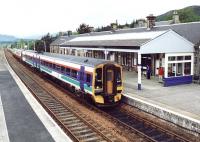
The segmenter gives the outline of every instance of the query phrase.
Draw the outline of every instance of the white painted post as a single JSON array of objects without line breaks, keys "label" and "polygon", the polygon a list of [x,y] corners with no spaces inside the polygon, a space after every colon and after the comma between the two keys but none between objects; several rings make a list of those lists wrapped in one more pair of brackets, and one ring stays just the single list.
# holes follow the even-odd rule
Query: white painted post
[{"label": "white painted post", "polygon": [[167,78],[168,76],[168,54],[165,54],[165,64],[164,77]]},{"label": "white painted post", "polygon": [[141,90],[141,53],[138,52],[138,66],[137,64],[138,72],[138,90]]},{"label": "white painted post", "polygon": [[107,50],[104,50],[105,58],[105,60],[107,60],[107,56],[108,52]]},{"label": "white painted post", "polygon": [[191,75],[194,75],[194,53],[192,53],[191,58]]}]

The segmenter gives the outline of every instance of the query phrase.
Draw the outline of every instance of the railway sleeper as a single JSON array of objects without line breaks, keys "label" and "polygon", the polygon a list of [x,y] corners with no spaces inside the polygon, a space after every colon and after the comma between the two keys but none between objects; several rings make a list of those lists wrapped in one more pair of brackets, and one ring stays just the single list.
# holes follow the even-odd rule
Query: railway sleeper
[{"label": "railway sleeper", "polygon": [[59,113],[55,115],[60,119],[67,118],[75,117],[73,116],[75,115],[71,114],[66,115],[68,114],[64,114],[60,115]]},{"label": "railway sleeper", "polygon": [[69,124],[65,125],[69,128],[72,127],[75,127],[85,125],[83,122],[78,122],[80,123]]},{"label": "railway sleeper", "polygon": [[68,125],[74,123],[80,123],[82,121],[78,120],[69,120],[71,121],[66,120],[68,121],[64,120],[65,121],[62,120],[65,125]]},{"label": "railway sleeper", "polygon": [[73,132],[77,135],[85,135],[89,133],[90,133],[94,132],[90,129],[83,129],[79,131],[75,131]]},{"label": "railway sleeper", "polygon": [[71,128],[71,132],[72,131],[80,130],[88,128],[88,126],[84,125],[82,126]]},{"label": "railway sleeper", "polygon": [[58,113],[56,112],[60,112],[71,113],[69,111],[64,108],[59,108],[61,109],[54,108],[56,109],[51,109],[52,111]]},{"label": "railway sleeper", "polygon": [[98,136],[95,132],[90,132],[92,133],[88,133],[83,135],[79,135],[78,138],[81,140],[87,141],[92,140],[98,140],[102,138]]},{"label": "railway sleeper", "polygon": [[61,119],[66,122],[71,122],[76,120],[80,121],[81,120],[77,119],[77,117],[71,116],[73,117],[68,117]]}]

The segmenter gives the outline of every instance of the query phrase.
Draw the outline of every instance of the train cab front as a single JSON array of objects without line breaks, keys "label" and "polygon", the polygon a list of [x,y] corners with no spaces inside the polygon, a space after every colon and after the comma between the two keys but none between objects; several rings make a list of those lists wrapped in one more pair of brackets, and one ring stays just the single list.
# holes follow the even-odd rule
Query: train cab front
[{"label": "train cab front", "polygon": [[104,107],[109,106],[113,106],[119,103],[121,99],[121,95],[123,87],[122,86],[122,67],[116,64],[103,64],[105,65],[98,66],[95,71],[94,90],[94,99],[97,106]]}]

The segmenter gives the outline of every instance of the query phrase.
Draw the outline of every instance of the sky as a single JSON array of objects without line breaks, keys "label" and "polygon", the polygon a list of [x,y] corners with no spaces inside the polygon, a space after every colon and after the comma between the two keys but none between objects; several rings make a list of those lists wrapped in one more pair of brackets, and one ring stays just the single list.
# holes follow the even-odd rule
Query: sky
[{"label": "sky", "polygon": [[117,20],[119,24],[131,23],[135,19],[145,18],[147,15],[152,14],[156,16],[164,13],[170,10],[176,9],[180,9],[188,6],[195,5],[200,5],[200,0],[0,0],[0,34],[13,35],[17,37],[22,38],[41,35],[45,35],[48,32],[52,34],[61,31],[66,31],[70,30],[74,31],[78,28],[81,23],[85,23],[96,28],[99,27],[108,25],[113,22]]}]

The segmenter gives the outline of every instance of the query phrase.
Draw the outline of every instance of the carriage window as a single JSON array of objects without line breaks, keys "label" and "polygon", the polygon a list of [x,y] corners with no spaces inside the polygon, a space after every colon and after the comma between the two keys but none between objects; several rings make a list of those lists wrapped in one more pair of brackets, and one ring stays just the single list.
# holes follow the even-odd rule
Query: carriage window
[{"label": "carriage window", "polygon": [[77,78],[77,71],[76,70],[72,70],[71,72],[71,76],[74,78]]},{"label": "carriage window", "polygon": [[52,67],[52,63],[50,63],[48,64],[51,69]]},{"label": "carriage window", "polygon": [[68,68],[66,68],[66,74],[69,75],[70,75],[70,69]]},{"label": "carriage window", "polygon": [[55,68],[55,64],[54,63],[52,67],[53,67],[54,70]]},{"label": "carriage window", "polygon": [[102,68],[98,68],[96,69],[95,80],[95,88],[98,88],[96,89],[101,88],[102,88]]},{"label": "carriage window", "polygon": [[86,74],[86,82],[89,83],[91,82],[91,75],[90,74]]},{"label": "carriage window", "polygon": [[61,67],[59,65],[55,65],[55,69],[59,71],[60,71]]},{"label": "carriage window", "polygon": [[65,67],[61,66],[61,72],[64,73],[65,73]]},{"label": "carriage window", "polygon": [[44,65],[47,66],[48,65],[46,61],[44,61]]}]

